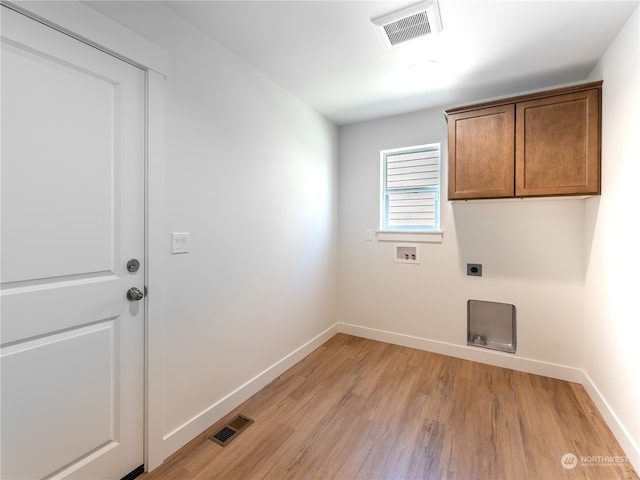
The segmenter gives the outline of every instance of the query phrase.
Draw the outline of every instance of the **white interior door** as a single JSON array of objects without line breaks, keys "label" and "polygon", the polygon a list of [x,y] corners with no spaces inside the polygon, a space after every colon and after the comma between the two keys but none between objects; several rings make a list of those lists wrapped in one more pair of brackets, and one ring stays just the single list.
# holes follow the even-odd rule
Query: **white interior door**
[{"label": "white interior door", "polygon": [[[2,6],[1,107],[1,306],[0,357],[1,381],[1,479],[80,478],[118,479],[143,464],[144,300],[130,301],[125,294],[132,286],[144,291],[144,71]],[[129,259],[138,259],[141,267],[134,274],[126,268]]]}]

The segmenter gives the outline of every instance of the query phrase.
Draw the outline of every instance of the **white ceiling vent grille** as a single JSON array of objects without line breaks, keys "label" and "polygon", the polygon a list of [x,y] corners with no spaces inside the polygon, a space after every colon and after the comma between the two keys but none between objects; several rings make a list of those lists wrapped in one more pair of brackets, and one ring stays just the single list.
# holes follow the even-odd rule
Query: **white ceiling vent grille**
[{"label": "white ceiling vent grille", "polygon": [[442,23],[437,0],[433,0],[416,4],[372,20],[378,34],[385,47],[388,48],[410,40],[430,34],[442,31]]}]

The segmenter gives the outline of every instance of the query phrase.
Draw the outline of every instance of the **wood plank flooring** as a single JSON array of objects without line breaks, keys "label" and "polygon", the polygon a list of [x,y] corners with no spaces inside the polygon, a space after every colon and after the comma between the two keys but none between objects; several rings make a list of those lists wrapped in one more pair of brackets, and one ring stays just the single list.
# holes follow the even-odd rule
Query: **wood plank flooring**
[{"label": "wood plank flooring", "polygon": [[[257,479],[570,479],[639,479],[630,463],[581,385],[346,335],[338,334],[168,459],[157,470],[139,477],[143,480],[204,479],[244,480]],[[256,421],[224,448],[207,439],[238,412]],[[575,454],[574,468],[565,468],[560,460],[566,454]]]}]

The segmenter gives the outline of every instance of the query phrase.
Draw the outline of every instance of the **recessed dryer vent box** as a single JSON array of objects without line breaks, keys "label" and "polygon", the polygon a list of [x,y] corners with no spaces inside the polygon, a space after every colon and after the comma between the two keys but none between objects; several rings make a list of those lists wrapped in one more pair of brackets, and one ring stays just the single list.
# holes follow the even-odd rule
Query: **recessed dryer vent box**
[{"label": "recessed dryer vent box", "polygon": [[394,247],[394,262],[401,263],[420,264],[418,245],[404,244],[396,244]]},{"label": "recessed dryer vent box", "polygon": [[468,300],[467,305],[467,345],[471,345],[486,348],[498,350],[510,353],[515,353],[516,349],[516,309],[514,305],[510,304],[477,300]]}]

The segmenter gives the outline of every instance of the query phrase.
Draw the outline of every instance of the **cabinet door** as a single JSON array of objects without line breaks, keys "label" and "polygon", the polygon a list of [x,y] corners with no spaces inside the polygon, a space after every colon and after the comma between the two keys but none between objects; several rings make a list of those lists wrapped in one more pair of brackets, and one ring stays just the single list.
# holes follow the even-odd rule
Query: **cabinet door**
[{"label": "cabinet door", "polygon": [[470,199],[512,197],[514,193],[514,138],[515,108],[513,104],[475,110],[450,115],[448,128],[449,162],[448,196],[449,200],[460,199]]},{"label": "cabinet door", "polygon": [[516,105],[516,196],[600,194],[600,91],[596,89],[523,102]]}]

